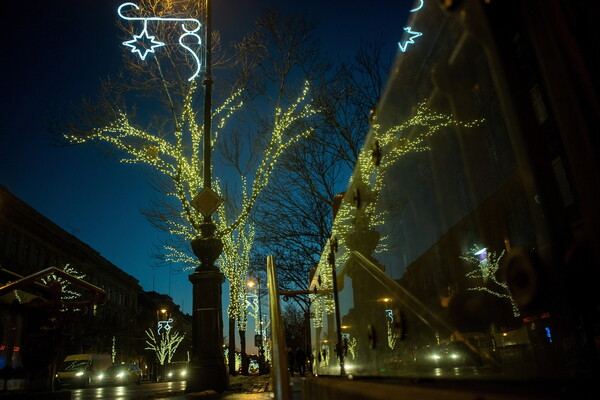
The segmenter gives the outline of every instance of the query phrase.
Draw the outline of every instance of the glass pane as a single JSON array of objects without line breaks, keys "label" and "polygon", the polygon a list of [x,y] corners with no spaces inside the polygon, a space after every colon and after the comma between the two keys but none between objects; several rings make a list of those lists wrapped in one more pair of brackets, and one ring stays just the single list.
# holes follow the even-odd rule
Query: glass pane
[{"label": "glass pane", "polygon": [[[574,200],[560,155],[542,168],[532,155],[527,132],[509,88],[490,27],[486,25],[481,2],[469,2],[464,13],[447,13],[435,2],[429,2],[406,23],[422,35],[398,55],[385,93],[379,104],[359,160],[335,220],[331,243],[326,247],[311,286],[318,291],[312,297],[313,372],[338,376],[342,372],[358,376],[414,376],[470,379],[522,379],[577,376],[586,360],[577,325],[568,319],[563,297],[552,282],[555,233],[543,196],[549,176],[556,179],[557,192],[567,208]],[[539,125],[552,122],[552,112],[544,105],[543,88],[533,83],[529,92],[530,120]],[[514,52],[529,53],[527,39],[516,27],[511,33]],[[336,320],[334,287],[338,284],[339,324]],[[335,349],[340,341],[343,364]],[[536,81],[535,73],[532,69],[530,80]],[[334,264],[337,282],[332,281]]]}]

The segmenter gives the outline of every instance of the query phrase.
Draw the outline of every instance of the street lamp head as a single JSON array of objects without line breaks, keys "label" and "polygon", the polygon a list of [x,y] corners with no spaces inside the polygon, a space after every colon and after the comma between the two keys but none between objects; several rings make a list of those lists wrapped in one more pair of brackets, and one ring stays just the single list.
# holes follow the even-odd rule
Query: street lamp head
[{"label": "street lamp head", "polygon": [[252,279],[249,279],[247,282],[247,286],[250,288],[252,288],[256,286],[256,282]]}]

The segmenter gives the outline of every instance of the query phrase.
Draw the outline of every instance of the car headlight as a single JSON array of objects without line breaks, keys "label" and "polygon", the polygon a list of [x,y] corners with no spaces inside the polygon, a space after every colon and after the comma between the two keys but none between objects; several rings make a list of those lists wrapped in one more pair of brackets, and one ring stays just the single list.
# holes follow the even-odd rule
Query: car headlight
[{"label": "car headlight", "polygon": [[118,374],[117,375],[118,378],[123,378],[124,374],[125,373],[120,373]]},{"label": "car headlight", "polygon": [[171,372],[169,372],[168,375],[168,377],[172,377],[173,373]]},{"label": "car headlight", "polygon": [[97,376],[98,380],[103,380],[104,379],[104,375],[102,374],[101,374]]},{"label": "car headlight", "polygon": [[83,375],[85,373],[81,371],[77,372],[75,375],[78,377]]},{"label": "car headlight", "polygon": [[181,371],[180,375],[183,376],[185,376],[187,371],[183,370],[185,371]]}]

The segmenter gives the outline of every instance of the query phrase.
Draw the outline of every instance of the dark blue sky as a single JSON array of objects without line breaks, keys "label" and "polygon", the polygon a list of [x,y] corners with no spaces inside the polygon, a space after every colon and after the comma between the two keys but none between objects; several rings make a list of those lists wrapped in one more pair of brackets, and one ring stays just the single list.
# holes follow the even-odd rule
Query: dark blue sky
[{"label": "dark blue sky", "polygon": [[[147,183],[143,168],[119,163],[105,157],[92,146],[57,147],[53,145],[45,125],[49,114],[60,115],[69,114],[84,96],[94,96],[100,79],[116,72],[122,52],[129,51],[121,45],[115,23],[117,6],[126,1],[104,0],[57,0],[56,1],[10,2],[3,7],[2,37],[4,48],[1,64],[2,69],[0,151],[0,184],[58,225],[95,249],[111,262],[140,281],[143,288],[169,294],[186,312],[191,313],[191,286],[186,273],[169,272],[168,268],[153,269],[151,253],[160,236],[139,212],[148,206],[154,192]],[[255,17],[270,6],[285,12],[304,12],[321,22],[318,32],[323,47],[333,62],[351,57],[362,41],[387,40],[391,53],[397,50],[396,42],[400,40],[407,10],[411,8],[412,1],[381,1],[377,2],[320,0],[289,1],[285,0],[213,0],[213,28],[221,31],[225,42],[237,39],[252,29]]]}]

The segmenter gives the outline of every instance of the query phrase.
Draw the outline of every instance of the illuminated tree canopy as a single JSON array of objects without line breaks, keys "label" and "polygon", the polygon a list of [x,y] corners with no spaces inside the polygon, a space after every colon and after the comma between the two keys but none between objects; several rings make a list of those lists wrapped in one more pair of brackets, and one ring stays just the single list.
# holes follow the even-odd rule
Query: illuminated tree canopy
[{"label": "illuminated tree canopy", "polygon": [[[165,194],[180,201],[182,221],[168,221],[171,227],[170,233],[181,236],[186,240],[191,240],[199,234],[199,227],[203,220],[203,216],[189,204],[204,186],[202,170],[202,146],[203,126],[196,122],[196,111],[191,107],[195,89],[193,86],[185,98],[183,108],[174,131],[167,138],[164,132],[152,132],[136,127],[126,113],[120,113],[118,119],[104,127],[94,129],[92,134],[85,136],[64,134],[71,143],[78,144],[95,140],[105,141],[124,153],[120,161],[126,163],[141,163],[149,165],[168,178],[173,185],[173,191]],[[264,151],[261,163],[255,172],[253,182],[237,216],[229,224],[217,218],[218,236],[223,237],[229,234],[235,229],[248,217],[259,194],[268,183],[274,167],[284,151],[312,132],[312,127],[298,132],[291,131],[294,123],[307,118],[317,112],[307,100],[308,84],[302,94],[285,110],[279,109],[275,111],[275,122],[269,142]],[[243,105],[239,98],[241,91],[237,91],[220,107],[215,110],[212,117],[218,121],[212,140],[215,146],[221,129],[232,114]]]},{"label": "illuminated tree canopy", "polygon": [[[157,208],[144,212],[152,224],[169,233],[168,242],[164,243],[160,256],[163,261],[180,264],[185,269],[196,267],[198,262],[191,252],[189,242],[200,235],[200,226],[206,218],[189,203],[205,187],[203,149],[205,127],[203,123],[202,78],[188,79],[198,62],[188,60],[179,46],[168,46],[181,36],[181,25],[167,22],[182,19],[201,18],[201,10],[187,2],[172,1],[141,0],[119,13],[124,42],[124,73],[104,81],[96,102],[84,101],[80,125],[73,124],[61,135],[70,144],[96,143],[123,163],[145,165],[152,173],[152,183],[161,195]],[[248,106],[247,100],[262,96],[268,100],[256,106],[261,108],[261,124],[243,127],[251,136],[247,139],[254,145],[242,156],[250,160],[246,169],[235,168],[236,177],[219,166],[213,168],[211,186],[227,203],[212,216],[217,228],[215,235],[223,240],[224,250],[217,263],[230,282],[232,311],[239,322],[245,325],[245,282],[255,230],[248,221],[257,200],[269,182],[276,165],[287,151],[313,132],[311,119],[318,111],[309,95],[309,83],[300,78],[291,85],[284,77],[280,86],[276,81],[274,92],[248,94],[244,79],[240,78],[227,95],[220,94],[211,110],[211,149],[225,148],[241,134],[230,126]],[[137,48],[130,38],[139,38],[142,27],[146,33],[165,45],[158,51],[144,52],[141,59],[130,52]],[[213,55],[217,49],[219,34],[213,31]],[[211,65],[220,65],[224,57],[217,55]],[[242,64],[243,76],[247,76],[250,67]],[[234,193],[228,191],[228,187],[235,187]]]},{"label": "illuminated tree canopy", "polygon": [[152,329],[147,329],[146,334],[148,338],[146,342],[147,347],[144,349],[156,351],[155,352],[160,365],[164,365],[170,363],[185,335],[175,331],[172,329],[164,331],[162,334],[155,334]]},{"label": "illuminated tree canopy", "polygon": [[[498,254],[494,251],[487,252],[487,249],[483,249],[484,253],[476,247],[473,247],[464,255],[460,258],[475,266],[475,269],[465,274],[466,277],[477,281],[479,285],[468,288],[468,290],[485,292],[499,298],[508,300],[511,304],[513,316],[520,317],[520,312],[518,306],[510,293],[507,283],[498,280],[498,271],[501,265],[501,261],[506,252],[503,250]],[[489,283],[493,284],[491,289]]]}]

